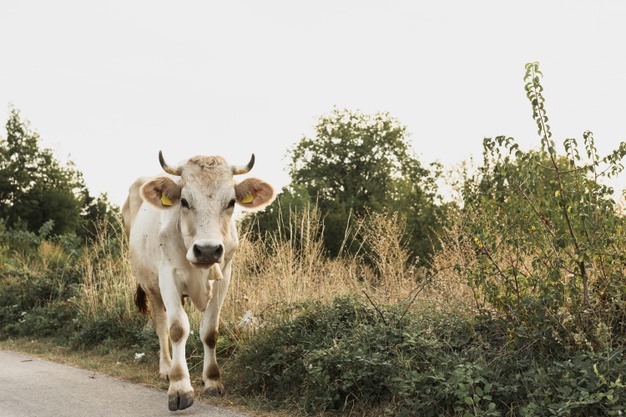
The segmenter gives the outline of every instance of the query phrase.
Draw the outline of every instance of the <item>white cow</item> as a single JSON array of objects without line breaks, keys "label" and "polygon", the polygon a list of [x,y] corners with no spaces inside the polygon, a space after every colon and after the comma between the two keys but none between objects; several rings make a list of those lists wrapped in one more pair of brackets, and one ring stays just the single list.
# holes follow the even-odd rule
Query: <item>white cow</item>
[{"label": "white cow", "polygon": [[159,152],[159,160],[164,170],[173,176],[141,177],[130,188],[128,198],[123,208],[123,215],[129,237],[131,264],[138,283],[135,301],[141,312],[147,312],[146,295],[151,301],[151,315],[160,344],[160,377],[170,381],[168,396],[169,409],[173,411],[185,409],[193,404],[193,392],[185,356],[185,346],[189,333],[189,319],[183,307],[183,298],[188,297],[196,308],[204,312],[200,328],[201,339],[204,345],[204,364],[202,377],[205,393],[223,395],[224,390],[215,354],[220,313],[230,281],[233,256],[238,244],[237,230],[232,217],[235,204],[255,211],[272,202],[275,192],[269,184],[256,178],[248,178],[239,183],[234,182],[234,175],[247,173],[254,165],[254,154],[246,166],[231,166],[221,157],[195,156],[175,167],[168,166]]}]

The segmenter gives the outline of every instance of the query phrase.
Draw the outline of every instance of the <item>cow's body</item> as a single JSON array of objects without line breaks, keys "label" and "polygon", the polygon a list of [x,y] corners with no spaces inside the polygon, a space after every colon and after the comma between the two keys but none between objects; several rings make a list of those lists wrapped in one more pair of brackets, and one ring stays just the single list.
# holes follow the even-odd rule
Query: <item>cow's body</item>
[{"label": "cow's body", "polygon": [[189,321],[182,304],[183,297],[189,297],[194,306],[204,313],[200,330],[205,356],[202,376],[206,393],[223,394],[224,389],[215,355],[220,312],[229,285],[232,267],[232,259],[238,244],[237,231],[232,217],[235,202],[249,209],[257,209],[270,203],[274,196],[273,188],[259,179],[249,178],[236,185],[232,175],[248,172],[253,166],[254,156],[246,167],[231,167],[222,157],[194,157],[175,168],[168,167],[160,156],[162,167],[175,177],[139,178],[131,187],[123,212],[129,239],[131,263],[138,282],[136,301],[140,310],[146,311],[145,296],[151,300],[151,314],[160,345],[160,377],[171,381],[168,393],[170,410],[185,409],[193,403],[193,392],[185,357],[185,346],[189,331]]}]

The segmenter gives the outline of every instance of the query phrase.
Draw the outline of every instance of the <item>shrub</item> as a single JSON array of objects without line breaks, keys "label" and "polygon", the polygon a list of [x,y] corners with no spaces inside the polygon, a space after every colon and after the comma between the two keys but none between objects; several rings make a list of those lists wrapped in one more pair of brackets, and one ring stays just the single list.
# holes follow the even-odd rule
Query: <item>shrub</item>
[{"label": "shrub", "polygon": [[427,399],[426,408],[434,402],[429,386],[436,390],[439,379],[426,376],[427,372],[450,363],[445,360],[445,355],[467,345],[472,337],[472,329],[459,321],[446,322],[449,317],[436,314],[418,319],[402,304],[385,308],[372,305],[357,297],[343,296],[335,299],[330,305],[314,302],[297,307],[301,312],[294,318],[264,329],[235,355],[236,367],[240,372],[240,392],[262,394],[276,405],[288,400],[306,412],[357,408],[366,409],[390,402],[407,405],[410,399],[422,395]]},{"label": "shrub", "polygon": [[61,334],[68,335],[74,327],[73,318],[77,310],[73,301],[78,289],[75,275],[67,272],[67,265],[63,263],[45,272],[17,271],[9,267],[0,269],[0,338],[11,336],[39,337],[54,336]]},{"label": "shrub", "polygon": [[623,333],[626,311],[623,306],[626,289],[623,279],[626,259],[622,250],[626,243],[623,237],[624,219],[616,208],[613,189],[605,184],[606,178],[616,175],[624,168],[621,161],[626,154],[626,143],[605,157],[598,156],[592,133],[585,131],[583,147],[573,139],[563,140],[563,153],[559,154],[549,126],[545,108],[538,64],[527,64],[526,89],[541,138],[541,150],[523,152],[514,139],[502,136],[484,141],[485,162],[476,178],[464,182],[464,225],[467,236],[472,238],[477,255],[476,262],[463,268],[462,273],[476,290],[477,300],[485,310],[492,310],[507,317],[510,332],[523,344],[530,340],[569,339],[570,344],[578,343],[570,335],[581,334],[593,345],[603,342],[594,338],[598,328],[608,325],[615,334]]},{"label": "shrub", "polygon": [[150,339],[154,338],[154,332],[144,332],[145,320],[143,317],[137,314],[128,317],[127,315],[111,313],[97,317],[81,320],[81,325],[69,339],[70,344],[77,348],[88,349],[92,349],[106,342],[111,345],[118,346],[134,346],[139,347],[150,343]]},{"label": "shrub", "polygon": [[53,337],[75,346],[94,347],[106,340],[113,340],[122,345],[130,345],[144,342],[142,330],[143,320],[132,305],[132,297],[135,285],[127,265],[125,240],[109,236],[106,232],[116,229],[102,225],[100,234],[86,246],[79,247],[75,238],[67,236],[49,238],[43,227],[38,235],[27,232],[22,233],[17,231],[5,232],[14,254],[0,266],[0,337]]},{"label": "shrub", "polygon": [[483,318],[470,318],[419,308],[406,309],[406,305],[375,306],[358,297],[343,296],[327,305],[317,302],[292,307],[299,312],[293,319],[276,323],[263,329],[234,355],[233,370],[238,377],[237,390],[243,394],[264,395],[272,405],[284,407],[286,402],[306,414],[316,414],[333,410],[365,415],[424,416],[588,416],[619,415],[626,406],[626,387],[621,380],[626,368],[626,360],[621,350],[611,354],[559,349],[549,352],[542,346],[529,345],[521,349],[514,348],[499,322]]}]

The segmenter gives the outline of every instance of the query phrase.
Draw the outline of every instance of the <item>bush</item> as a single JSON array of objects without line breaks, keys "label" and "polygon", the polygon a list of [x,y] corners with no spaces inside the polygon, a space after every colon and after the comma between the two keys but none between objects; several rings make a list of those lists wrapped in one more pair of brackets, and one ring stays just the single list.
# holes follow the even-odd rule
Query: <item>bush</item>
[{"label": "bush", "polygon": [[582,147],[573,138],[562,141],[563,152],[559,154],[549,126],[542,93],[538,64],[527,64],[526,89],[541,138],[540,151],[522,151],[514,139],[502,136],[484,141],[484,164],[474,178],[468,178],[464,185],[464,227],[468,238],[472,239],[477,256],[476,262],[463,268],[462,273],[476,290],[477,300],[484,310],[507,316],[511,331],[522,345],[528,341],[558,338],[573,346],[579,342],[571,336],[580,334],[599,350],[607,339],[595,339],[598,329],[607,326],[616,335],[623,333],[626,320],[624,275],[626,260],[624,253],[624,217],[618,210],[614,200],[614,190],[606,184],[606,179],[619,174],[623,169],[622,159],[626,156],[626,143],[603,158],[598,155],[591,132],[584,132]]},{"label": "bush", "polygon": [[81,325],[69,340],[70,344],[76,348],[87,349],[92,349],[97,347],[102,344],[118,346],[132,346],[139,347],[150,343],[150,339],[155,339],[154,331],[144,333],[145,318],[137,314],[129,317],[112,313],[87,320],[81,320]]},{"label": "bush", "polygon": [[626,406],[626,389],[621,376],[626,370],[626,360],[621,350],[610,353],[557,350],[547,354],[544,348],[530,344],[518,350],[511,345],[503,323],[482,318],[464,318],[446,313],[417,309],[413,313],[407,312],[406,306],[374,307],[358,297],[338,297],[329,306],[318,302],[294,307],[299,312],[294,318],[264,328],[234,355],[234,369],[238,378],[238,391],[243,394],[264,395],[274,406],[284,406],[285,402],[307,414],[331,411],[351,411],[369,415],[367,410],[376,410],[376,415],[419,416],[554,416],[587,416],[618,415]]},{"label": "bush", "polygon": [[0,337],[12,336],[32,338],[36,339],[50,337],[67,339],[74,332],[76,325],[74,318],[76,314],[76,307],[70,302],[55,301],[42,306],[36,306],[28,310],[21,311],[13,306],[0,308],[0,314],[7,313],[7,320],[3,320],[2,327],[0,330]]},{"label": "bush", "polygon": [[102,343],[114,341],[121,346],[145,343],[146,336],[142,330],[145,320],[131,307],[134,284],[126,267],[124,241],[107,234],[113,228],[103,224],[101,228],[103,232],[87,245],[79,246],[77,238],[70,236],[48,237],[50,227],[44,228],[37,234],[12,230],[3,232],[8,249],[14,254],[0,265],[0,338],[17,337],[54,337],[62,344],[70,344],[76,347],[93,348]]},{"label": "bush", "polygon": [[436,365],[444,352],[455,350],[461,345],[465,346],[471,338],[472,329],[459,322],[446,322],[442,316],[435,315],[418,320],[408,311],[406,305],[384,308],[368,304],[360,298],[346,296],[336,298],[329,306],[316,301],[299,307],[301,312],[294,318],[263,330],[234,356],[241,378],[241,392],[262,394],[277,405],[287,400],[297,405],[304,411],[346,410],[355,407],[364,409],[411,396],[415,397],[416,391],[422,384],[416,385],[414,379],[422,376],[422,371]]},{"label": "bush", "polygon": [[68,336],[75,326],[72,320],[76,313],[77,309],[73,301],[78,292],[78,278],[65,261],[61,263],[49,265],[49,270],[44,271],[16,270],[9,265],[0,269],[0,339],[12,336],[41,337],[63,334]]},{"label": "bush", "polygon": [[[293,308],[303,310],[297,317],[256,335],[236,356],[236,360],[242,366],[244,387],[241,392],[260,392],[278,403],[288,400],[302,401],[304,409],[336,409],[340,400],[336,394],[327,391],[327,383],[320,384],[321,380],[331,381],[331,377],[325,373],[323,361],[324,351],[328,351],[338,343],[344,343],[350,336],[356,317],[364,317],[366,323],[374,319],[370,310],[360,302],[347,298],[339,298],[333,306],[327,307],[318,302]],[[312,402],[309,398],[316,398]]]}]

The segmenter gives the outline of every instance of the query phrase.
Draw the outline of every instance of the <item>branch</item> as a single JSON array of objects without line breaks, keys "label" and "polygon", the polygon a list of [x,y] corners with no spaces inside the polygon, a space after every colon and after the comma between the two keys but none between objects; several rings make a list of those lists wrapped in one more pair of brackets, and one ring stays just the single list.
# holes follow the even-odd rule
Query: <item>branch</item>
[{"label": "branch", "polygon": [[362,290],[363,294],[364,293],[368,300],[379,314],[385,326],[389,326],[388,325],[384,316],[378,307],[369,296],[365,290]]}]

